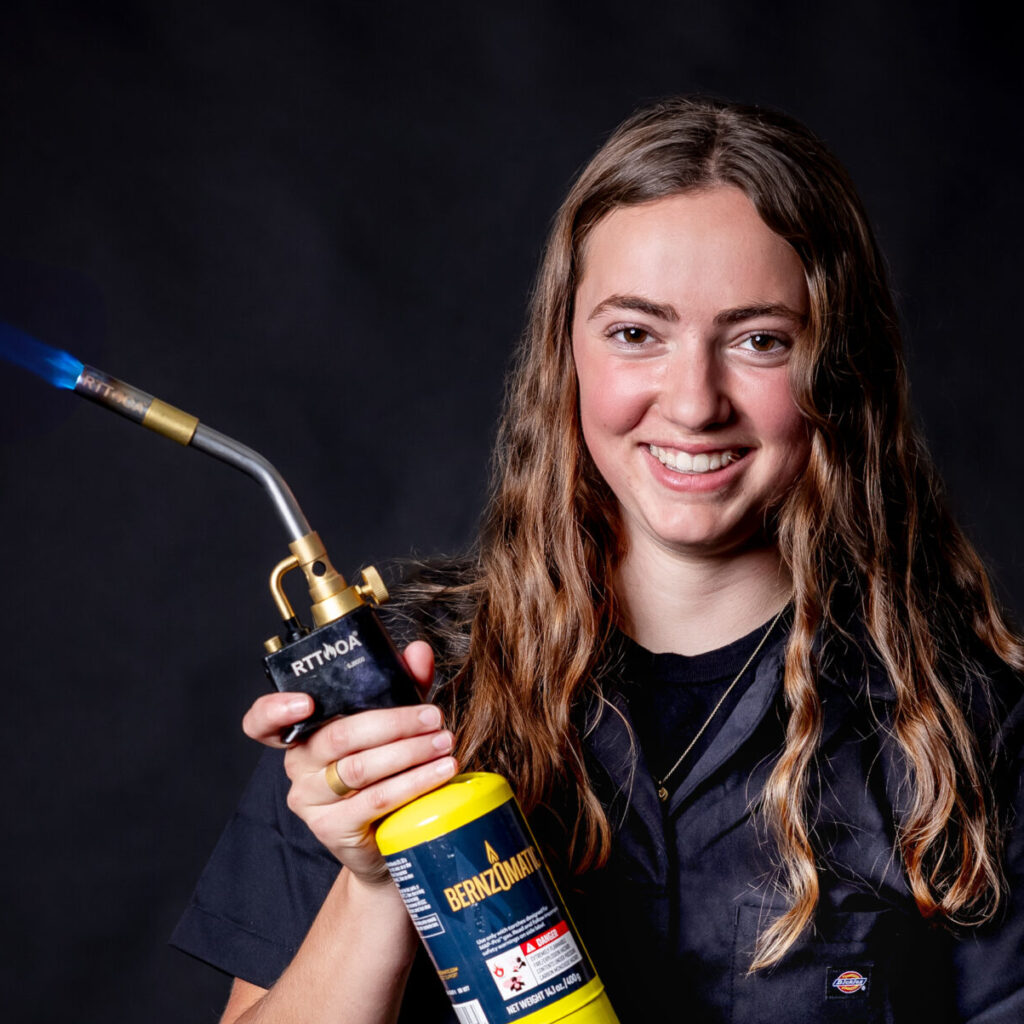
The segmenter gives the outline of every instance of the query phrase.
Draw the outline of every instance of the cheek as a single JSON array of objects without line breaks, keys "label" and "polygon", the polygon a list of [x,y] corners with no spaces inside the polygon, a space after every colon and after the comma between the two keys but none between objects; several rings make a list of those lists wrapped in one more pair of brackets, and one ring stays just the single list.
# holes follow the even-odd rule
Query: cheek
[{"label": "cheek", "polygon": [[810,435],[807,423],[794,402],[788,383],[780,381],[778,385],[762,394],[758,409],[759,431],[763,439],[776,447],[779,458],[794,475],[799,473],[806,463],[810,450]]},{"label": "cheek", "polygon": [[648,389],[638,374],[628,372],[627,368],[617,366],[609,360],[577,360],[580,418],[589,445],[593,439],[626,433],[642,419],[649,402]]}]

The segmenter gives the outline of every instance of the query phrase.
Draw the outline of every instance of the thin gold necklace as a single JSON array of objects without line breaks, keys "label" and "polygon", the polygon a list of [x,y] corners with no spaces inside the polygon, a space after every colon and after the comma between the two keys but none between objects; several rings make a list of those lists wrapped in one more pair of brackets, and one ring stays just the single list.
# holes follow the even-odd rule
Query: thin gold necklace
[{"label": "thin gold necklace", "polygon": [[788,602],[776,615],[768,626],[756,647],[735,677],[723,693],[706,719],[685,749],[663,777],[656,780],[657,792],[660,802],[666,802],[671,794],[665,785],[684,760],[707,729],[729,695],[762,649],[764,645],[788,606]]}]

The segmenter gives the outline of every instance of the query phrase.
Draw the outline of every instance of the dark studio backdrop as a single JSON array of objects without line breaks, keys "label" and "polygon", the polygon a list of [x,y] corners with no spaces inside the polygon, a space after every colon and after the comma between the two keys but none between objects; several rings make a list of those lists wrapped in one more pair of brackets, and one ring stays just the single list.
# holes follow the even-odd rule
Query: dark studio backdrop
[{"label": "dark studio backdrop", "polygon": [[[481,505],[501,382],[548,222],[572,176],[610,129],[639,103],[667,93],[698,90],[784,108],[817,129],[854,174],[887,252],[906,330],[916,405],[959,512],[1018,610],[1024,599],[1024,547],[1019,534],[1021,204],[1017,40],[981,9],[946,3],[392,4],[298,2],[196,6],[138,2],[8,4],[0,18],[0,318],[170,401],[262,452],[281,469],[342,572],[398,556],[458,551],[470,541]],[[165,946],[168,935],[257,755],[237,723],[264,686],[261,641],[277,627],[265,580],[287,542],[260,488],[244,477],[15,370],[0,369],[0,541],[3,570],[3,938],[0,978],[7,1020],[215,1021],[227,989],[224,978]]]}]

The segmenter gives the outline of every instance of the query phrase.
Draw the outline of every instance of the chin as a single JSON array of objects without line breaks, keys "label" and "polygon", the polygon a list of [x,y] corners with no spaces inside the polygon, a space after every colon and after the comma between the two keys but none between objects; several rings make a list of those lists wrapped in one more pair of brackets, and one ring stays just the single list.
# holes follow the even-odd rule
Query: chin
[{"label": "chin", "polygon": [[764,550],[775,546],[775,540],[765,532],[763,523],[738,523],[725,530],[721,522],[698,527],[692,521],[684,523],[647,523],[641,530],[659,546],[678,553],[702,557],[716,557],[738,555],[752,551]]}]

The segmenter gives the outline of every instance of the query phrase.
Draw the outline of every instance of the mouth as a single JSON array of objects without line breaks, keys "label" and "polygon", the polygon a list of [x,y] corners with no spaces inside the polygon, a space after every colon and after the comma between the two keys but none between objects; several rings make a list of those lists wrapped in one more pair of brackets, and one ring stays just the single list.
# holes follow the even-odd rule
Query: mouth
[{"label": "mouth", "polygon": [[651,444],[647,446],[650,454],[662,464],[675,472],[692,475],[699,475],[714,472],[740,460],[749,452],[749,448],[742,447],[716,450],[693,455],[682,450],[665,448]]}]

